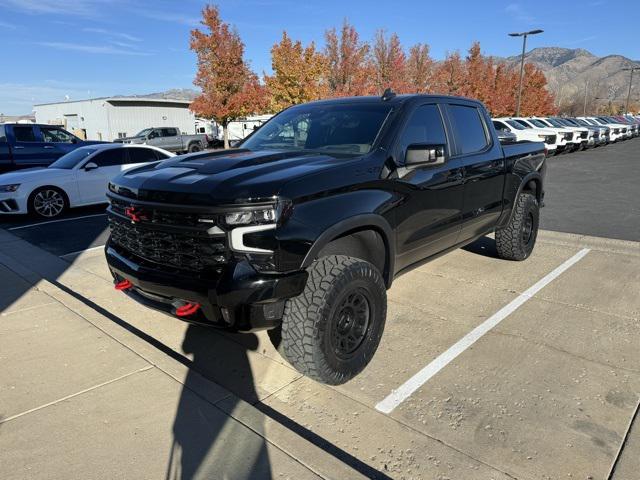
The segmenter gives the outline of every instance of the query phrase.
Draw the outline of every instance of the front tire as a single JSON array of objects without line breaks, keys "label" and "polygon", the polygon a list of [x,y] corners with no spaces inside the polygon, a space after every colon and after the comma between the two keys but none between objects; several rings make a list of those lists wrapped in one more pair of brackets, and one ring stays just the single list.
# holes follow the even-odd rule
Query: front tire
[{"label": "front tire", "polygon": [[508,225],[502,229],[496,230],[495,235],[496,245],[498,256],[503,259],[519,261],[527,259],[532,252],[536,242],[539,225],[539,207],[538,202],[535,196],[529,193],[522,193],[518,197],[514,206],[514,211]]},{"label": "front tire", "polygon": [[29,196],[28,203],[28,209],[30,214],[36,217],[46,219],[53,219],[63,214],[69,208],[69,203],[66,195],[61,189],[54,187],[43,187],[36,190]]},{"label": "front tire", "polygon": [[343,384],[359,373],[367,366],[378,347],[384,328],[386,317],[386,288],[378,269],[366,261],[342,255],[333,255],[318,259],[308,268],[309,275],[305,289],[302,294],[287,301],[280,331],[275,336],[280,338],[278,349],[285,359],[301,373],[319,382],[332,385]]}]

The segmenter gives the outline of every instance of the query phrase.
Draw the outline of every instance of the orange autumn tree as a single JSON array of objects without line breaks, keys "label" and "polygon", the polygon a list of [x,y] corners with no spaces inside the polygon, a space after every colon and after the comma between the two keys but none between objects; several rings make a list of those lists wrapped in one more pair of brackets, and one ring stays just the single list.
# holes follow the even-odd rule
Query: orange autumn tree
[{"label": "orange autumn tree", "polygon": [[327,78],[330,96],[343,96],[366,95],[375,93],[375,87],[371,79],[372,71],[368,61],[369,45],[360,41],[359,35],[354,27],[345,18],[339,35],[335,28],[325,31],[325,54],[328,63]]},{"label": "orange autumn tree", "polygon": [[322,98],[327,95],[328,89],[324,76],[327,66],[327,59],[322,53],[317,51],[313,42],[304,48],[300,41],[292,41],[285,31],[280,42],[272,46],[271,53],[273,76],[265,75],[265,81],[270,100],[270,107],[272,111],[279,111],[289,106]]},{"label": "orange autumn tree", "polygon": [[465,67],[458,52],[452,54],[448,54],[444,61],[439,63],[435,71],[433,78],[433,92],[436,93],[451,95],[460,95],[464,86],[466,76]]},{"label": "orange autumn tree", "polygon": [[525,64],[523,82],[521,106],[521,115],[526,116],[541,116],[552,115],[557,113],[553,96],[546,88],[547,83],[546,78],[541,70],[531,64]]},{"label": "orange autumn tree", "polygon": [[372,66],[377,94],[381,95],[387,87],[398,93],[404,93],[410,91],[406,65],[406,57],[397,34],[392,33],[387,40],[384,30],[381,29],[376,32],[374,44],[372,50]]},{"label": "orange autumn tree", "polygon": [[202,11],[204,31],[197,29],[191,31],[190,48],[197,54],[197,73],[193,83],[201,89],[202,93],[191,103],[190,108],[198,116],[214,120],[223,127],[225,148],[229,148],[228,131],[229,121],[260,111],[266,107],[266,96],[256,74],[252,72],[244,58],[244,46],[237,31],[221,20],[218,8],[209,4]]},{"label": "orange autumn tree", "polygon": [[427,93],[430,91],[434,67],[434,63],[429,54],[429,45],[419,43],[411,47],[406,64],[406,71],[407,79],[409,84],[408,89],[408,93]]}]

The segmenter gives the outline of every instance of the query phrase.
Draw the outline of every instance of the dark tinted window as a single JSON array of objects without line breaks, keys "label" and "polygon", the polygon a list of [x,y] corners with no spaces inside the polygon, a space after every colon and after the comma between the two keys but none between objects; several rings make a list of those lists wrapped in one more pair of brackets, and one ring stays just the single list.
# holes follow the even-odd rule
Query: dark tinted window
[{"label": "dark tinted window", "polygon": [[484,124],[477,108],[473,107],[458,105],[450,105],[449,110],[459,153],[464,154],[470,154],[484,149],[488,144],[487,136]]},{"label": "dark tinted window", "polygon": [[139,163],[152,162],[157,161],[158,158],[155,151],[149,148],[137,148],[128,148],[129,159],[128,163]]},{"label": "dark tinted window", "polygon": [[126,163],[125,148],[113,148],[100,153],[93,157],[91,161],[95,163],[100,167],[122,165]]},{"label": "dark tinted window", "polygon": [[162,128],[161,131],[161,136],[164,137],[177,136],[177,130],[174,128]]},{"label": "dark tinted window", "polygon": [[30,126],[14,126],[13,129],[15,138],[17,142],[37,142],[35,135],[34,128]]},{"label": "dark tinted window", "polygon": [[496,130],[505,130],[510,131],[510,129],[503,123],[499,121],[492,121],[493,125]]},{"label": "dark tinted window", "polygon": [[443,145],[447,145],[446,135],[440,111],[436,105],[423,105],[414,111],[411,117],[405,127],[400,140],[401,150],[404,153],[409,145],[414,144],[422,144]]}]

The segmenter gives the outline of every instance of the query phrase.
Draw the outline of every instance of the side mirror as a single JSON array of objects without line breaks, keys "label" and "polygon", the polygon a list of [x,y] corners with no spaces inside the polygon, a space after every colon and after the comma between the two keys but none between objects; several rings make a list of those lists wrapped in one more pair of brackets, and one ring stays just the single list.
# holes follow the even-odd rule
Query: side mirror
[{"label": "side mirror", "polygon": [[445,145],[417,144],[411,144],[407,149],[405,156],[405,166],[416,166],[421,165],[428,166],[432,166],[444,164],[445,160],[445,153],[446,147]]},{"label": "side mirror", "polygon": [[88,162],[88,163],[83,166],[85,167],[83,167],[85,171],[89,171],[94,170],[98,168],[98,166],[96,163],[92,162]]}]

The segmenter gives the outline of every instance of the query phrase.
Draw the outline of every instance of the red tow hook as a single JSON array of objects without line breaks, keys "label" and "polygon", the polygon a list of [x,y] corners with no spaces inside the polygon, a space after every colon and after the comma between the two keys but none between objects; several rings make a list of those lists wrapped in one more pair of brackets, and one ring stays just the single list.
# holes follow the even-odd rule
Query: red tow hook
[{"label": "red tow hook", "polygon": [[122,280],[114,285],[115,289],[120,291],[127,290],[133,287],[133,284],[128,280]]},{"label": "red tow hook", "polygon": [[184,317],[192,315],[196,313],[202,306],[198,303],[194,303],[190,302],[177,308],[176,308],[175,312],[176,316],[180,317]]}]

